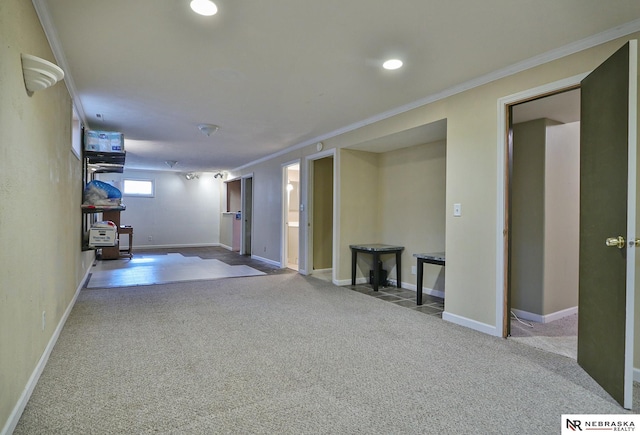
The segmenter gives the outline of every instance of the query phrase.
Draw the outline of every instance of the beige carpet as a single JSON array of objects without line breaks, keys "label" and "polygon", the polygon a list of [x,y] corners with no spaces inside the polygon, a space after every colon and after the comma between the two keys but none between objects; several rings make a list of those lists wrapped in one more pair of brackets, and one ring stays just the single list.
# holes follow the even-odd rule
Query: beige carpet
[{"label": "beige carpet", "polygon": [[75,306],[14,434],[425,434],[466,433],[543,434],[560,432],[561,413],[611,414],[625,412],[571,359],[463,328],[433,317],[312,278],[288,274],[145,286],[82,290]]}]

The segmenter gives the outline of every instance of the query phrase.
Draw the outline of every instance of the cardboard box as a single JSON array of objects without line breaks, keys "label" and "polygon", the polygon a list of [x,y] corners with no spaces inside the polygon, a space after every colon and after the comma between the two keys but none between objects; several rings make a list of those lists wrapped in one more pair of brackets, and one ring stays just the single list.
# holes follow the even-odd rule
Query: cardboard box
[{"label": "cardboard box", "polygon": [[117,238],[117,230],[115,227],[103,228],[98,227],[96,228],[92,227],[89,231],[89,239],[88,243],[90,247],[111,247],[116,246]]},{"label": "cardboard box", "polygon": [[117,132],[95,131],[85,131],[85,150],[88,151],[115,153],[125,153],[124,142],[124,137],[122,133]]}]

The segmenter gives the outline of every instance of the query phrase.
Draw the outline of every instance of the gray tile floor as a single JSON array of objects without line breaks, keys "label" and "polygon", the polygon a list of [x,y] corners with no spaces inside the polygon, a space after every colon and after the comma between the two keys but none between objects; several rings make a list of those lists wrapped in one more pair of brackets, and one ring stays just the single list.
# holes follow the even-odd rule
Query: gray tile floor
[{"label": "gray tile floor", "polygon": [[423,305],[419,306],[416,303],[416,292],[391,286],[379,287],[379,291],[375,292],[370,284],[360,284],[362,285],[349,286],[352,290],[410,309],[430,315],[441,318],[444,310],[444,299],[428,295],[423,293]]}]

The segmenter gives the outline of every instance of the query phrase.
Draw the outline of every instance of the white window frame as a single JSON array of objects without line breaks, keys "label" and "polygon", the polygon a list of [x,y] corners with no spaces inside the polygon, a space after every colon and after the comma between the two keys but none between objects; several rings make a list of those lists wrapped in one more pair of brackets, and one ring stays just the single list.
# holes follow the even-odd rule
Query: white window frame
[{"label": "white window frame", "polygon": [[[142,197],[146,197],[150,198],[155,197],[155,179],[146,179],[128,178],[124,178],[122,186],[123,186],[123,196]],[[151,193],[137,193],[127,192],[127,181],[134,182],[147,182],[151,184]]]}]

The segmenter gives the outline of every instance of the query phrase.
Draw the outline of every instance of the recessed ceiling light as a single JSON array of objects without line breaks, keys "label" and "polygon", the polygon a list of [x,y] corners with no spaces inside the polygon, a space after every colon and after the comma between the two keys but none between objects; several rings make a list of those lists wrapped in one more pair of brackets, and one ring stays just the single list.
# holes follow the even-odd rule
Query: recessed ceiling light
[{"label": "recessed ceiling light", "polygon": [[389,59],[383,63],[383,68],[387,69],[388,70],[393,70],[401,68],[403,66],[403,62],[401,60],[397,59]]},{"label": "recessed ceiling light", "polygon": [[190,4],[191,9],[195,12],[201,15],[207,16],[211,16],[216,14],[218,9],[216,5],[212,1],[208,0],[192,0]]}]

